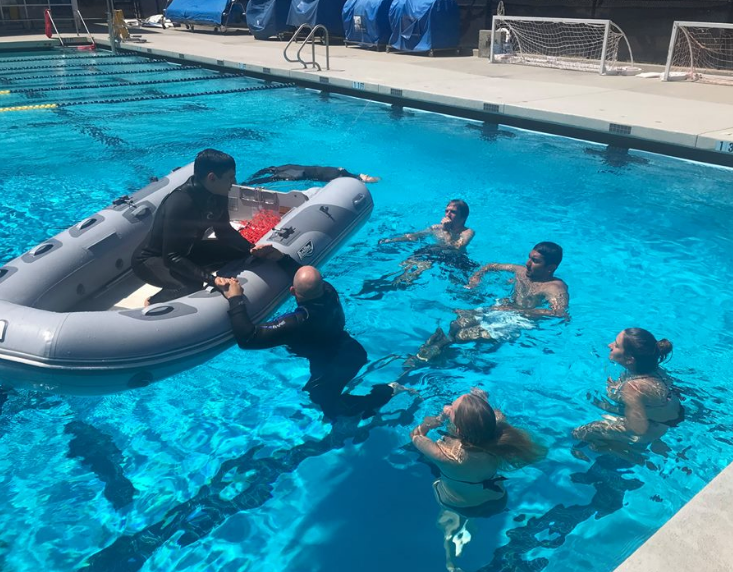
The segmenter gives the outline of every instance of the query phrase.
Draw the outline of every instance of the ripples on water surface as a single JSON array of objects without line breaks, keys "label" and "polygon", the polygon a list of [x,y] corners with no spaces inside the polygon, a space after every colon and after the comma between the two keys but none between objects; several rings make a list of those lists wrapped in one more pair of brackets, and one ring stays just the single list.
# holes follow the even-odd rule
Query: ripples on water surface
[{"label": "ripples on water surface", "polygon": [[[0,114],[3,143],[0,153],[0,260],[5,261],[175,167],[192,160],[201,147],[217,147],[236,156],[240,179],[265,166],[294,162],[340,166],[384,178],[371,188],[376,206],[372,219],[323,269],[342,295],[350,331],[364,344],[372,360],[413,352],[438,325],[448,325],[455,309],[486,304],[508,292],[505,276],[488,276],[479,291],[464,291],[466,272],[435,266],[407,290],[386,291],[378,301],[356,296],[366,281],[395,272],[416,245],[376,245],[379,238],[434,224],[448,198],[463,197],[472,207],[469,223],[477,232],[468,254],[475,262],[523,262],[532,244],[551,239],[565,247],[565,259],[557,273],[570,285],[572,319],[567,325],[546,321],[499,348],[464,346],[451,353],[444,363],[412,373],[407,380],[427,398],[419,404],[401,395],[372,423],[325,425],[300,390],[307,377],[307,364],[279,350],[245,353],[232,349],[205,365],[147,388],[107,397],[65,397],[21,392],[8,394],[0,415],[0,566],[9,570],[180,570],[442,570],[444,559],[429,471],[407,444],[415,422],[472,386],[482,386],[517,425],[529,428],[552,449],[547,460],[511,475],[509,510],[481,522],[460,563],[464,569],[570,572],[612,570],[733,459],[728,407],[732,354],[733,307],[730,289],[733,204],[732,171],[633,151],[625,158],[607,155],[602,146],[503,127],[496,131],[472,122],[300,89]],[[571,457],[571,428],[599,417],[585,395],[603,389],[606,376],[620,373],[608,363],[606,346],[620,329],[637,324],[673,341],[676,350],[669,368],[686,396],[687,422],[665,435],[668,454],[651,454],[643,467],[591,453],[590,463]],[[161,93],[185,93],[259,85],[258,81],[241,78],[104,90],[70,90],[1,96],[5,106]],[[214,74],[143,62],[138,66],[103,66],[128,81]],[[24,80],[5,63],[3,89],[97,83],[100,76],[72,78],[53,69],[44,80]],[[396,379],[402,362],[387,360],[365,376],[362,386]]]}]

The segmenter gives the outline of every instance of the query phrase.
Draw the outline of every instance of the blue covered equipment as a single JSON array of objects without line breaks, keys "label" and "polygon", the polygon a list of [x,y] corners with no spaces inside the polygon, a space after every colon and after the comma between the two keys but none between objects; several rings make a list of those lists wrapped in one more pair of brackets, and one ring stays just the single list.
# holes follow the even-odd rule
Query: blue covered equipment
[{"label": "blue covered equipment", "polygon": [[290,7],[290,0],[250,0],[247,6],[246,18],[248,27],[253,36],[259,40],[264,40],[292,30],[292,26],[287,25],[287,20]]},{"label": "blue covered equipment", "polygon": [[296,28],[305,23],[313,27],[317,25],[323,25],[327,30],[329,35],[341,38],[344,37],[344,29],[342,19],[342,12],[345,0],[291,0],[290,10],[286,23]]},{"label": "blue covered equipment", "polygon": [[460,36],[460,19],[459,8],[456,0],[394,0],[390,7],[389,18],[392,31],[389,43],[391,49],[407,52],[427,52],[431,54],[436,50],[458,49]]},{"label": "blue covered equipment", "polygon": [[391,32],[389,18],[389,11],[392,0],[347,0],[343,8],[342,16],[346,43],[352,43],[372,47],[384,46],[388,43]]},{"label": "blue covered equipment", "polygon": [[244,25],[245,17],[245,8],[244,3],[238,0],[172,0],[171,4],[165,9],[165,16],[174,23],[181,24],[193,29],[195,25],[213,26],[217,28],[224,28]]}]

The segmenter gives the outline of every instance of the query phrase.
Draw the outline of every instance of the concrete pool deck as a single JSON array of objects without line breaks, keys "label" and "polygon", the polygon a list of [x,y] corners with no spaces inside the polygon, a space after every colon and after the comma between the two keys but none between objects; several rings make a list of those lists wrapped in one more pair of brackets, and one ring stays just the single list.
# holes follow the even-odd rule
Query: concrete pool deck
[{"label": "concrete pool deck", "polygon": [[[232,68],[282,81],[295,81],[318,88],[339,88],[368,97],[382,97],[409,105],[416,102],[454,109],[456,113],[518,125],[527,125],[540,131],[566,132],[568,126],[577,130],[570,135],[612,143],[623,144],[733,166],[733,144],[729,153],[727,143],[733,143],[733,87],[683,82],[664,83],[658,80],[565,71],[488,63],[486,59],[474,57],[429,57],[369,51],[335,45],[331,48],[331,71],[304,71],[301,66],[283,60],[284,42],[260,42],[243,33],[188,32],[182,29],[145,31],[146,44],[124,43],[122,49],[220,67]],[[620,566],[616,572],[676,572],[689,571],[720,572],[733,570],[733,544],[729,540],[733,526],[733,466],[729,466]],[[21,42],[35,42],[40,48],[44,35],[0,37],[0,49]],[[106,37],[104,32],[94,36],[102,43]],[[323,47],[318,47],[319,61],[323,61]]]},{"label": "concrete pool deck", "polygon": [[[733,166],[733,87],[689,82],[667,82],[630,76],[601,76],[597,74],[502,64],[489,64],[485,57],[432,57],[331,46],[331,71],[304,70],[300,64],[287,63],[283,57],[285,42],[259,41],[241,31],[218,32],[144,29],[145,43],[123,43],[122,49],[213,66],[232,68],[278,80],[351,91],[357,95],[403,100],[405,105],[448,106],[460,114],[487,118],[504,123],[655,151],[726,165]],[[44,36],[5,36],[0,42],[45,40]],[[96,39],[103,45],[106,40],[106,29],[97,25]],[[317,45],[317,59],[325,62],[324,47]]]}]

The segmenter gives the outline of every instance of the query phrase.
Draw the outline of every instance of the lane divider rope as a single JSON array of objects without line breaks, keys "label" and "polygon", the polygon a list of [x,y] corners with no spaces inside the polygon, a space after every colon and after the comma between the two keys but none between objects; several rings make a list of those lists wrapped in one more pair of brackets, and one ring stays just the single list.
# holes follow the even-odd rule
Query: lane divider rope
[{"label": "lane divider rope", "polygon": [[150,62],[159,63],[163,62],[170,63],[168,60],[162,59],[150,59],[142,62],[138,61],[128,62],[104,62],[73,65],[68,66],[64,65],[44,66],[25,66],[8,69],[1,71],[2,75],[13,74],[19,72],[39,70],[52,70],[56,69],[60,70],[65,69],[75,69],[88,67],[107,66],[113,65],[117,66],[138,65],[144,65]]},{"label": "lane divider rope", "polygon": [[113,58],[134,57],[138,57],[131,54],[127,55],[116,55],[88,54],[90,55],[66,56],[61,56],[57,55],[49,56],[38,56],[25,58],[7,59],[0,58],[0,64],[11,63],[19,63],[31,61],[59,61],[76,60],[94,58]]},{"label": "lane divider rope", "polygon": [[[90,77],[97,76],[118,75],[129,74],[132,72],[125,70],[120,71],[94,72],[81,73],[65,74],[62,76],[50,76],[64,79],[74,77]],[[175,71],[196,69],[200,70],[201,66],[179,66],[172,68],[153,68],[146,70],[136,70],[131,73],[138,74],[157,73],[164,72],[166,73]],[[16,79],[22,81],[40,79],[49,79],[49,75],[42,75],[19,78]],[[11,80],[0,76],[0,83],[6,84],[13,83],[15,79]]]},{"label": "lane divider rope", "polygon": [[9,107],[0,107],[0,113],[4,112],[19,111],[29,110],[44,109],[52,109],[60,106],[57,104],[40,104],[36,105],[29,105]]},{"label": "lane divider rope", "polygon": [[219,74],[221,75],[184,78],[176,78],[165,80],[149,80],[134,82],[121,83],[110,85],[96,85],[62,86],[30,88],[0,91],[0,94],[7,94],[34,93],[51,91],[72,90],[99,89],[107,89],[125,87],[139,86],[197,81],[238,78],[242,76],[239,74]]},{"label": "lane divider rope", "polygon": [[216,95],[251,92],[295,87],[295,83],[284,83],[280,84],[275,84],[223,90],[215,90],[195,93],[175,94],[159,94],[118,99],[94,100],[56,103],[32,105],[8,107],[0,107],[0,112],[57,108],[84,105],[125,103],[152,100],[197,97],[209,95]]}]

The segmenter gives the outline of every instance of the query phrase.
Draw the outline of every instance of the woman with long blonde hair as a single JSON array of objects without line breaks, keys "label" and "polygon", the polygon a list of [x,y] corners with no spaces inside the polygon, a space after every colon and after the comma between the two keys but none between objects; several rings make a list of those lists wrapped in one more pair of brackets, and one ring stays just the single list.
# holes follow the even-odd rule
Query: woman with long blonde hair
[{"label": "woman with long blonde hair", "polygon": [[[460,396],[450,405],[445,406],[441,415],[427,418],[410,433],[416,448],[438,467],[441,476],[433,485],[437,501],[444,509],[439,518],[439,525],[444,529],[448,570],[455,570],[453,558],[460,555],[461,547],[471,538],[466,526],[469,518],[486,517],[502,512],[506,505],[507,497],[499,471],[523,467],[544,457],[547,449],[534,441],[528,433],[509,424],[503,414],[489,405],[487,392],[474,388],[470,393]],[[430,430],[441,426],[446,420],[450,420],[450,434],[435,441],[426,436]]]}]

